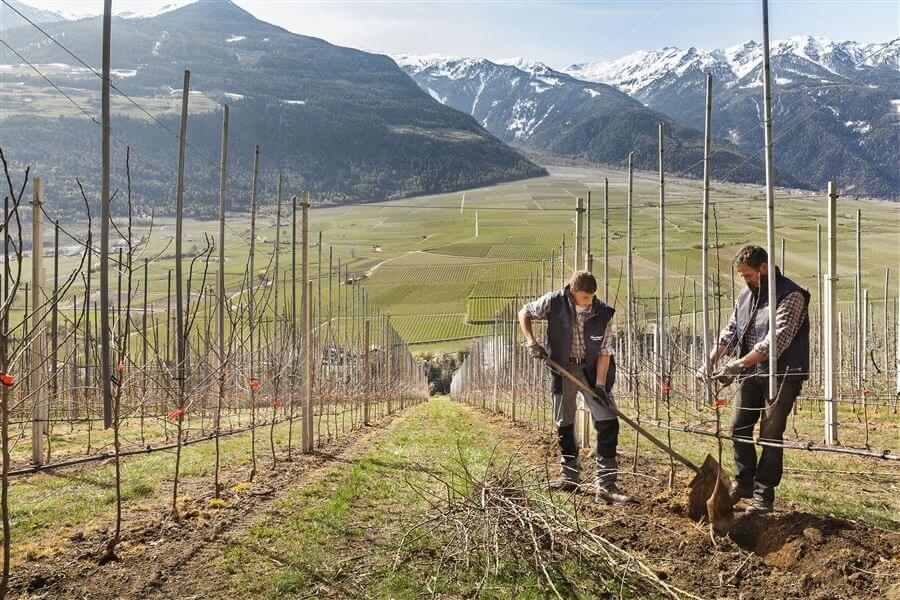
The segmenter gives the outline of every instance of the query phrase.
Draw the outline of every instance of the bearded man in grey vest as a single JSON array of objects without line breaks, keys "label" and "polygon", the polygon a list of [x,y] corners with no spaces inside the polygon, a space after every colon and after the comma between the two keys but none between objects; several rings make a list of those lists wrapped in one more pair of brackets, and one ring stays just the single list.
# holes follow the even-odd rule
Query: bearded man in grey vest
[{"label": "bearded man in grey vest", "polygon": [[[619,426],[618,419],[604,403],[613,404],[612,390],[615,380],[616,367],[614,358],[611,321],[615,310],[596,298],[597,281],[589,271],[576,271],[566,286],[525,305],[517,316],[532,356],[538,360],[548,356],[595,391],[602,401],[591,398],[585,398],[597,432],[596,460],[597,470],[596,502],[604,504],[621,504],[631,502],[632,498],[616,485],[618,469],[616,451]],[[575,431],[577,386],[551,368],[553,412],[560,449],[561,476],[550,483],[553,489],[575,491],[580,487],[580,472]],[[547,320],[546,338],[547,350],[535,339],[531,324],[533,320]]]},{"label": "bearded man in grey vest", "polygon": [[[758,460],[753,439],[754,426],[760,421],[760,441],[782,443],[787,420],[809,372],[809,330],[808,306],[811,295],[776,269],[776,319],[775,328],[777,359],[776,397],[769,398],[768,380],[770,353],[768,293],[769,264],[766,251],[759,246],[747,245],[740,250],[734,260],[735,267],[748,286],[738,295],[730,320],[719,336],[716,348],[710,352],[709,364],[714,365],[723,356],[737,349],[740,358],[730,361],[712,375],[715,380],[725,386],[738,379],[738,397],[731,421],[731,429],[734,442],[735,478],[730,495],[734,501],[753,498],[745,512],[752,514],[771,513],[774,507],[775,489],[780,482],[783,470],[783,447],[764,445]],[[698,380],[705,381],[708,375],[704,364],[697,373]]]}]

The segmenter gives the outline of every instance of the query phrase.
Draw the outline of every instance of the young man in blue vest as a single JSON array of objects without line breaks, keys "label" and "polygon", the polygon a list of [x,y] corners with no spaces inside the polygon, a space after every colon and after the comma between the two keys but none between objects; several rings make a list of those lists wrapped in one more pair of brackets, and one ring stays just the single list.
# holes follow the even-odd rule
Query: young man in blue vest
[{"label": "young man in blue vest", "polygon": [[[753,498],[746,511],[753,515],[773,512],[775,489],[781,480],[783,468],[783,448],[764,445],[758,461],[752,434],[756,423],[760,421],[760,440],[781,443],[787,420],[809,371],[809,320],[808,315],[809,293],[776,270],[776,308],[777,392],[774,400],[769,398],[768,381],[770,351],[768,293],[768,260],[766,251],[759,246],[747,245],[740,250],[734,260],[735,267],[748,286],[738,296],[728,325],[722,330],[709,361],[712,366],[723,356],[737,350],[740,358],[730,361],[712,375],[715,380],[726,386],[738,378],[738,398],[731,425],[734,442],[735,481],[732,485],[731,496],[734,501]],[[705,364],[698,372],[698,379],[706,381]]]},{"label": "young man in blue vest", "polygon": [[[615,362],[613,354],[611,321],[615,310],[595,297],[597,286],[595,277],[589,271],[577,271],[563,289],[551,292],[526,305],[519,311],[518,319],[532,356],[539,360],[547,356],[591,387],[604,402],[614,403],[611,392],[615,379]],[[550,484],[554,489],[572,491],[578,489],[581,480],[575,431],[577,386],[557,372],[552,371],[552,402],[561,456],[561,476]],[[596,462],[597,466],[597,502],[605,504],[624,504],[634,500],[616,485],[618,468],[616,454],[619,425],[617,417],[605,406],[591,397],[586,400],[597,432]],[[546,349],[534,338],[531,324],[533,320],[547,320]]]}]

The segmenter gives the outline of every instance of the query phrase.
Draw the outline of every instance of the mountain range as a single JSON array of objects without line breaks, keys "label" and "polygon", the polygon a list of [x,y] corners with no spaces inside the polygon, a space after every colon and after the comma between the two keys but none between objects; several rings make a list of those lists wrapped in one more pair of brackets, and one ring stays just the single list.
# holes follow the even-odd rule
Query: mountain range
[{"label": "mountain range", "polygon": [[[112,19],[112,82],[142,106],[150,106],[155,121],[118,93],[113,91],[114,187],[124,188],[124,145],[132,147],[132,172],[138,210],[172,211],[183,69],[191,69],[191,105],[195,107],[188,124],[186,177],[190,211],[200,216],[216,214],[222,103],[230,106],[230,197],[232,205],[246,207],[254,144],[261,144],[262,197],[272,198],[278,173],[285,175],[291,191],[310,189],[315,200],[329,202],[357,201],[456,190],[547,173],[483,129],[472,117],[438,103],[425,93],[386,56],[340,47],[260,21],[230,1],[202,0],[152,17]],[[0,50],[4,84],[3,146],[18,167],[32,165],[34,174],[47,178],[47,190],[62,196],[60,204],[78,209],[75,175],[88,185],[98,183],[100,128],[64,100],[50,85],[5,47]],[[4,41],[43,72],[90,115],[100,115],[99,78],[30,25],[4,31]],[[88,65],[100,67],[100,18],[44,23],[45,31]]]},{"label": "mountain range", "polygon": [[[900,119],[900,39],[878,44],[843,41],[804,35],[770,43],[773,84],[773,115],[774,153],[776,165],[810,186],[822,188],[828,180],[835,180],[846,193],[894,197],[900,192],[900,172],[895,161],[900,149],[898,134]],[[575,78],[613,85],[649,107],[659,111],[690,127],[703,127],[706,73],[713,73],[713,134],[750,150],[761,148],[765,144],[762,123],[762,47],[758,42],[750,41],[727,48],[714,50],[666,48],[637,52],[613,61],[575,64],[563,70]]]},{"label": "mountain range", "polygon": [[[706,73],[713,74],[713,178],[740,182],[763,183],[762,48],[752,41],[717,50],[665,48],[636,52],[616,60],[574,64],[561,69],[522,59],[494,60],[406,54],[390,57],[337,46],[263,22],[227,0],[176,0],[160,10],[116,13],[113,25],[113,79],[135,102],[113,93],[114,186],[124,185],[124,145],[133,148],[132,172],[139,210],[171,208],[183,68],[192,70],[187,175],[190,211],[201,216],[215,213],[222,104],[231,108],[232,205],[246,205],[253,145],[261,144],[263,196],[272,194],[278,172],[286,175],[292,189],[310,189],[321,202],[348,202],[455,190],[546,173],[533,160],[562,160],[622,166],[632,150],[639,168],[656,169],[658,124],[665,124],[667,173],[701,177]],[[874,44],[799,36],[772,43],[776,184],[822,190],[827,180],[836,180],[842,193],[897,198],[900,178],[896,165],[900,111],[900,42]],[[96,196],[97,154],[80,149],[99,146],[100,129],[57,93],[63,90],[88,114],[99,115],[99,78],[2,3],[0,21],[4,40],[59,87],[58,91],[5,47],[0,48],[3,87],[3,145],[17,167],[30,164],[77,210],[76,174]],[[100,18],[40,11],[15,0],[5,0],[95,69],[100,69]]]},{"label": "mountain range", "polygon": [[65,17],[55,12],[38,9],[22,3],[17,0],[5,0],[0,5],[0,32],[29,24],[26,18],[31,21],[38,24],[48,23],[65,20]]},{"label": "mountain range", "polygon": [[[658,124],[664,123],[667,169],[670,173],[702,177],[703,131],[682,124],[610,85],[580,80],[540,63],[516,59],[496,62],[478,58],[449,58],[432,55],[397,55],[393,58],[430,95],[441,102],[472,115],[488,130],[509,143],[545,154],[590,162],[623,165],[630,151],[635,151],[635,163],[638,168],[658,169]],[[759,183],[765,181],[762,163],[739,146],[716,139],[713,177],[738,182]],[[784,173],[777,173],[777,182],[782,185],[797,187],[802,183]]]},{"label": "mountain range", "polygon": [[[470,113],[490,131],[505,141],[556,155],[620,164],[631,147],[637,151],[639,166],[653,167],[653,122],[666,121],[684,161],[670,155],[673,170],[696,164],[698,136],[704,126],[706,74],[713,74],[713,137],[719,139],[713,161],[714,177],[738,181],[761,182],[760,157],[764,145],[762,83],[762,46],[751,41],[725,49],[712,50],[667,48],[637,52],[613,61],[574,64],[557,72],[541,63],[518,59],[494,61],[433,55],[395,55],[396,62],[436,99]],[[833,179],[845,193],[896,198],[900,189],[900,173],[897,169],[900,75],[897,68],[900,40],[883,44],[840,42],[806,35],[772,43],[774,152],[778,183],[820,189]],[[697,165],[685,171],[697,176]]]}]

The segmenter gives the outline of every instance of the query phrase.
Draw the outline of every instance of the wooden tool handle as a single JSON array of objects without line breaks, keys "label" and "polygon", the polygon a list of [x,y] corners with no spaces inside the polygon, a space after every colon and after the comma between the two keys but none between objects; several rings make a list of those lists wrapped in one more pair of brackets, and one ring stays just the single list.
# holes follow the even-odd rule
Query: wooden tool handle
[{"label": "wooden tool handle", "polygon": [[699,467],[677,452],[668,447],[668,446],[629,417],[624,414],[610,402],[605,402],[590,388],[579,379],[547,356],[543,358],[549,365],[579,387],[583,393],[587,394],[609,410],[653,443],[663,451],[689,468],[696,473],[700,472]]}]

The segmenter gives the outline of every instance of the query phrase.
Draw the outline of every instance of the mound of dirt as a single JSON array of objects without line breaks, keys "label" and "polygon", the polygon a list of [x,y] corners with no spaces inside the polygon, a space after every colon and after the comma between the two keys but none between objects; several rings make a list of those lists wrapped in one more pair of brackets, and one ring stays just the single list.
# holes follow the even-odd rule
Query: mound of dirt
[{"label": "mound of dirt", "polygon": [[[900,534],[855,521],[806,513],[778,500],[775,513],[768,515],[745,515],[739,503],[729,536],[712,538],[707,526],[696,524],[687,518],[687,485],[694,474],[677,466],[673,492],[667,491],[668,461],[663,455],[642,452],[633,470],[633,443],[622,443],[631,436],[627,433],[619,439],[619,484],[641,501],[638,505],[601,507],[594,503],[589,493],[575,494],[572,500],[585,517],[585,525],[612,542],[632,552],[654,568],[659,576],[679,587],[705,598],[797,598],[821,600],[852,598],[884,598],[900,600]],[[537,470],[555,475],[555,455],[552,451],[553,436],[530,426],[513,426],[501,416],[479,413],[498,430],[498,435],[524,454]],[[585,476],[591,476],[594,459],[587,448],[580,457]]]}]

